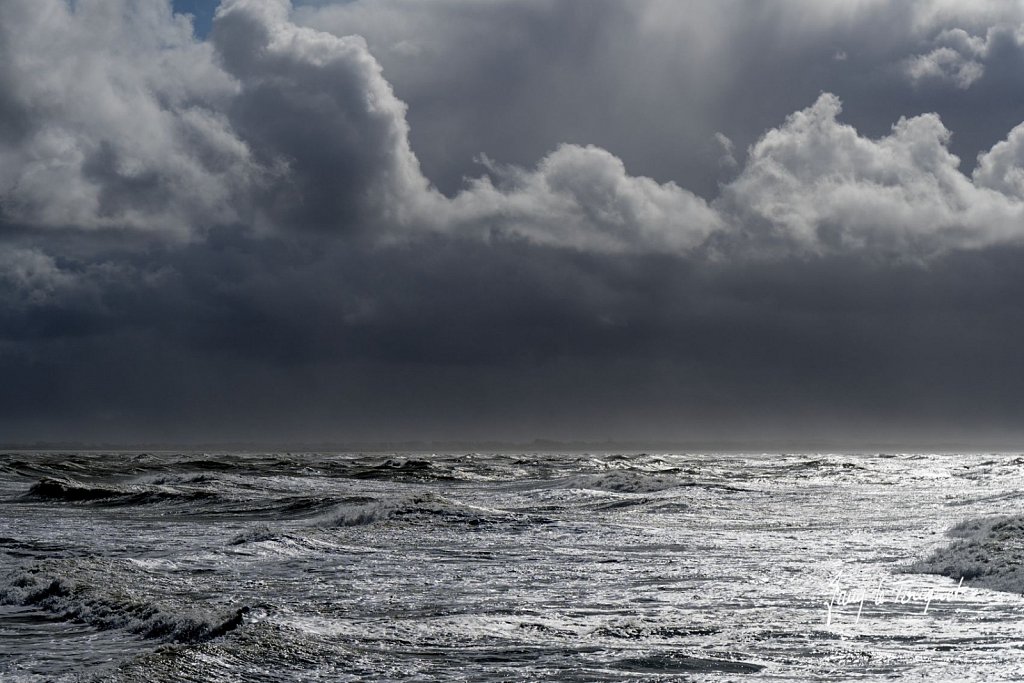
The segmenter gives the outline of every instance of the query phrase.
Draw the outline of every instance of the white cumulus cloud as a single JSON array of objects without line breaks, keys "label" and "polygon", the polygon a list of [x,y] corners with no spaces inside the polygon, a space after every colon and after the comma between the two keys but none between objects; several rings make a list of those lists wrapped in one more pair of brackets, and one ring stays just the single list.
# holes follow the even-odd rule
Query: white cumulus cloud
[{"label": "white cumulus cloud", "polygon": [[71,5],[63,0],[12,0],[0,4],[0,38],[6,58],[0,61],[0,82],[5,90],[4,111],[13,122],[0,144],[0,201],[9,220],[37,227],[128,228],[178,236],[188,235],[194,225],[236,221],[238,193],[253,181],[254,170],[246,144],[233,133],[224,111],[236,91],[236,83],[215,64],[211,46],[194,41],[188,21],[172,15],[168,3],[119,0],[81,0]]},{"label": "white cumulus cloud", "polygon": [[814,253],[868,250],[919,257],[951,249],[979,247],[1004,240],[1019,240],[1024,234],[1021,225],[1024,207],[1016,198],[974,183],[959,170],[959,159],[948,150],[950,133],[934,113],[900,119],[886,136],[873,140],[837,120],[842,105],[836,96],[825,93],[810,107],[790,116],[784,125],[765,134],[750,150],[748,161],[740,176],[726,188],[726,204],[736,212],[735,221],[753,231],[759,226],[783,245]]}]

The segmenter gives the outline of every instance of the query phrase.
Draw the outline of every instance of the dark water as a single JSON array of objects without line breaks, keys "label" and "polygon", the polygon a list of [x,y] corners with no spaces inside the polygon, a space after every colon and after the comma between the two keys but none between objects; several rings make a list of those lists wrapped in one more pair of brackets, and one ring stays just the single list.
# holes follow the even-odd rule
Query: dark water
[{"label": "dark water", "polygon": [[[0,681],[580,680],[1014,680],[1024,676],[1024,608],[1010,546],[1024,551],[1022,524],[961,524],[960,535],[989,535],[955,542],[944,533],[958,521],[1019,513],[1023,501],[1022,460],[1015,455],[399,454],[6,453],[0,456]],[[984,588],[986,576],[998,578],[999,591]]]}]

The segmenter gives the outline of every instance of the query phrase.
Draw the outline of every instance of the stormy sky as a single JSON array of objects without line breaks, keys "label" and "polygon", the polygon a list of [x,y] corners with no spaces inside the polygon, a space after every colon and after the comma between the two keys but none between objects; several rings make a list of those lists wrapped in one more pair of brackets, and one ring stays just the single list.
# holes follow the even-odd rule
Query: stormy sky
[{"label": "stormy sky", "polygon": [[679,440],[792,439],[1011,440],[1024,434],[1024,3],[1006,0],[318,0],[2,0],[0,9],[0,441],[85,439],[106,441],[497,439]]}]

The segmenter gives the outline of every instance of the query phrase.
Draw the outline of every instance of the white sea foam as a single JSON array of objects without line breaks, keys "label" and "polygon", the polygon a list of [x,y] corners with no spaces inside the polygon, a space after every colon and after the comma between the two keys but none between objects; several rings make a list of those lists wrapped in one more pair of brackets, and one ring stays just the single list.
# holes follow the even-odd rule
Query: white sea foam
[{"label": "white sea foam", "polygon": [[956,538],[951,544],[937,550],[927,558],[913,563],[908,569],[913,572],[937,574],[956,579],[963,578],[971,585],[1020,594],[1024,594],[1024,515],[964,520],[952,528],[948,534]]}]

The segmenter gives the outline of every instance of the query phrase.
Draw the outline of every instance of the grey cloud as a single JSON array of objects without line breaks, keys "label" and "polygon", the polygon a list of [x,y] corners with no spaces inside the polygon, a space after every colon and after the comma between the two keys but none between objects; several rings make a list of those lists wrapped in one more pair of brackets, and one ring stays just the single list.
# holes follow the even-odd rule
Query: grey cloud
[{"label": "grey cloud", "polygon": [[270,219],[301,226],[347,229],[368,220],[363,211],[369,211],[375,221],[387,216],[396,220],[405,213],[404,202],[429,190],[409,145],[404,103],[396,99],[361,37],[338,37],[289,23],[290,2],[230,0],[222,4],[216,16],[213,41],[229,72],[238,77],[242,88],[230,107],[232,123],[267,167],[278,169],[275,181],[268,190]]},{"label": "grey cloud", "polygon": [[6,85],[3,105],[6,144],[0,147],[0,193],[8,220],[41,227],[131,228],[180,237],[187,235],[191,226],[236,220],[236,194],[249,183],[253,172],[246,147],[232,132],[221,111],[236,86],[213,62],[210,46],[194,42],[188,23],[173,17],[167,4],[83,1],[70,6],[60,0],[13,0],[0,6],[0,30],[5,51],[17,57],[3,61],[0,78]]},{"label": "grey cloud", "polygon": [[967,88],[983,75],[984,68],[981,62],[966,56],[962,53],[952,48],[946,47],[940,47],[926,54],[909,59],[905,64],[905,70],[911,81],[918,82],[930,78],[951,80],[958,88]]},{"label": "grey cloud", "polygon": [[716,131],[715,138],[721,147],[722,153],[719,159],[719,164],[728,168],[735,168],[738,164],[734,155],[735,149],[735,145],[731,139],[720,132]]},{"label": "grey cloud", "polygon": [[212,38],[229,71],[240,79],[241,92],[232,105],[232,121],[266,167],[279,165],[281,178],[269,192],[271,219],[293,228],[312,225],[367,229],[383,240],[415,239],[422,231],[487,238],[495,232],[543,244],[604,251],[689,249],[700,244],[721,222],[704,200],[670,182],[662,185],[646,178],[629,176],[618,158],[598,148],[566,145],[547,155],[532,172],[509,167],[497,172],[500,188],[483,176],[450,201],[431,188],[411,150],[404,104],[396,98],[362,38],[344,38],[289,23],[288,2],[226,2],[218,13]]},{"label": "grey cloud", "polygon": [[1019,52],[1024,41],[1024,25],[1002,25],[988,28],[984,36],[972,35],[960,28],[942,30],[932,41],[937,47],[928,53],[908,58],[902,67],[912,82],[917,83],[931,79],[951,82],[957,87],[963,89],[969,88],[984,75],[986,62],[1002,52]]},{"label": "grey cloud", "polygon": [[19,308],[44,305],[52,300],[61,291],[74,286],[74,277],[60,270],[53,258],[37,250],[21,249],[15,248],[0,252],[0,276],[10,297],[4,303],[5,309]]},{"label": "grey cloud", "polygon": [[672,183],[660,184],[649,178],[628,176],[621,160],[599,148],[564,145],[544,158],[533,172],[515,168],[494,169],[500,182],[497,186],[487,177],[476,180],[437,213],[443,225],[451,223],[451,229],[464,235],[497,233],[522,238],[537,244],[574,248],[591,251],[660,251],[684,253],[702,244],[711,233],[722,228],[722,220],[702,199]]}]

